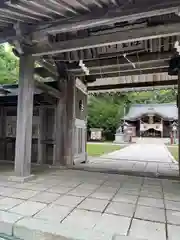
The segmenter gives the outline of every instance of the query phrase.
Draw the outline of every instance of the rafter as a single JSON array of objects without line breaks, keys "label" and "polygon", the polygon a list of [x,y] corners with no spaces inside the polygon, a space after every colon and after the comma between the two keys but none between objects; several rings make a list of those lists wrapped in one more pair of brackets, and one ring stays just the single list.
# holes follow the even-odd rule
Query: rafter
[{"label": "rafter", "polygon": [[[37,30],[33,33],[33,38],[40,38],[46,33],[52,34],[75,31],[85,29],[91,28],[104,25],[109,25],[113,24],[117,22],[122,22],[135,20],[145,18],[167,14],[174,13],[178,11],[177,7],[179,6],[179,2],[175,0],[171,0],[171,4],[168,0],[164,3],[159,0],[154,5],[150,4],[148,6],[146,2],[140,4],[132,5],[132,8],[129,4],[126,8],[120,9],[122,8],[116,9],[99,9],[83,16],[79,16],[68,20],[51,22],[51,24],[45,24],[37,27]],[[157,6],[159,2],[159,7]]]},{"label": "rafter", "polygon": [[[58,20],[46,22],[42,22],[37,25],[28,25],[28,21],[23,23],[23,35],[30,36],[35,42],[40,41],[48,34],[52,34],[69,32],[101,26],[106,25],[111,25],[117,22],[131,21],[157,16],[173,13],[178,13],[179,1],[175,0],[171,0],[170,2],[166,0],[162,2],[161,0],[158,0],[154,3],[149,3],[149,5],[144,1],[136,4],[128,5],[122,9],[120,7],[115,9],[101,8],[97,8],[97,11],[93,10],[94,11],[87,14],[80,15],[70,18],[63,20]],[[9,29],[3,29],[0,35],[0,43],[15,39],[17,38],[16,34],[13,28]],[[4,1],[0,1],[0,8],[7,7],[7,6],[4,2],[7,0],[2,0]]]},{"label": "rafter", "polygon": [[176,36],[180,34],[180,23],[175,23],[177,24],[171,24],[164,26],[166,25],[160,25],[158,26],[139,29],[136,29],[118,32],[97,36],[91,36],[86,38],[80,39],[75,39],[68,41],[60,41],[62,42],[46,45],[39,44],[36,48],[26,48],[25,51],[34,56],[41,56],[47,54],[55,54],[74,51],[82,49],[94,48],[98,47],[124,43],[138,41],[146,40],[150,39],[154,39],[162,37],[172,36]]}]

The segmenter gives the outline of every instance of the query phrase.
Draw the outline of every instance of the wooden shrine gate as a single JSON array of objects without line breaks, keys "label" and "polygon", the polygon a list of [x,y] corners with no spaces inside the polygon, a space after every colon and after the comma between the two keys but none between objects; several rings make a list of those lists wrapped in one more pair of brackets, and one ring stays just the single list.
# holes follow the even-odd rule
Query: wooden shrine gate
[{"label": "wooden shrine gate", "polygon": [[[1,90],[1,108],[3,109],[7,102],[12,106],[17,106],[16,141],[15,148],[15,175],[23,178],[29,177],[31,173],[32,147],[34,141],[32,128],[33,122],[33,111],[39,106],[38,113],[40,117],[38,144],[38,163],[44,162],[44,147],[54,155],[48,154],[50,163],[69,166],[73,165],[75,159],[85,158],[86,113],[87,92],[83,98],[76,100],[76,78],[78,78],[88,91],[103,92],[114,90],[119,91],[129,89],[152,87],[173,86],[180,82],[177,77],[180,66],[179,56],[174,50],[174,43],[180,39],[180,23],[179,0],[110,0],[68,1],[53,0],[49,1],[39,0],[24,1],[20,0],[1,0],[0,5],[0,43],[8,42],[12,45],[14,54],[20,59],[18,98],[4,86]],[[168,73],[169,61],[175,53],[177,62],[176,71],[172,71],[170,77]],[[52,128],[52,122],[54,126],[50,131],[52,136],[44,137],[46,127]],[[0,147],[5,146],[4,135],[1,142]],[[41,76],[41,81],[37,81],[36,75]],[[48,79],[52,79],[52,83],[46,83]],[[8,97],[8,101],[3,101],[3,97]],[[48,110],[44,110],[43,106],[48,106]],[[0,120],[4,121],[4,114]],[[48,124],[49,118],[53,121]],[[5,134],[2,128],[1,135]],[[49,110],[52,106],[53,110]]]}]

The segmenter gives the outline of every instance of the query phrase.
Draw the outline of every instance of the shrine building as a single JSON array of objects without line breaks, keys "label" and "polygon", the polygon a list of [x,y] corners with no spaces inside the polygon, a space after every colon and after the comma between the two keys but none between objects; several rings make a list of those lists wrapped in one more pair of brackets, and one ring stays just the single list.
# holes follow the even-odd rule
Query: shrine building
[{"label": "shrine building", "polygon": [[161,104],[136,104],[132,105],[124,119],[129,125],[131,128],[134,137],[160,137],[169,138],[172,131],[173,125],[177,123],[178,117],[178,111],[177,107],[175,103],[165,103]]}]

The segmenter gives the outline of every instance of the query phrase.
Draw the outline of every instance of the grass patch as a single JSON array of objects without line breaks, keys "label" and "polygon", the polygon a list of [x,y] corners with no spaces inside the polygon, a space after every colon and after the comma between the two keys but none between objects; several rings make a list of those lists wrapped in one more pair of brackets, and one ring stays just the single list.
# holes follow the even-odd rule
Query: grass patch
[{"label": "grass patch", "polygon": [[88,156],[92,156],[92,157],[96,156],[100,156],[104,154],[105,154],[118,150],[122,149],[121,148],[119,145],[107,144],[87,144],[87,150]]},{"label": "grass patch", "polygon": [[179,157],[178,159],[178,146],[170,146],[172,147],[168,147],[168,149],[174,158],[174,159],[178,161]]}]

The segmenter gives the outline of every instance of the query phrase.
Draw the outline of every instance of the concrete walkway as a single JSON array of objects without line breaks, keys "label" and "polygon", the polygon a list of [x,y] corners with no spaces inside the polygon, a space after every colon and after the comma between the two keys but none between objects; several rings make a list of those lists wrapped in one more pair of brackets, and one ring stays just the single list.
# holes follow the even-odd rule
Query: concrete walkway
[{"label": "concrete walkway", "polygon": [[71,170],[49,170],[35,179],[27,183],[18,183],[7,180],[7,176],[0,176],[0,232],[24,240],[58,240],[63,239],[90,240],[179,240],[180,228],[180,182],[176,181],[127,176],[113,174],[109,174]]},{"label": "concrete walkway", "polygon": [[102,156],[98,158],[89,158],[89,162],[79,167],[85,170],[99,170],[103,171],[104,170],[110,172],[116,172],[124,174],[136,175],[141,176],[166,177],[178,177],[179,174],[177,162],[173,158],[165,144],[159,139],[139,139],[137,143],[128,146],[119,150]]},{"label": "concrete walkway", "polygon": [[113,152],[103,156],[103,158],[110,158],[113,160],[123,160],[140,161],[153,162],[172,163],[173,159],[166,146],[165,145],[160,143],[161,144],[142,143],[136,143],[138,144],[133,144],[129,146],[115,152]]}]

